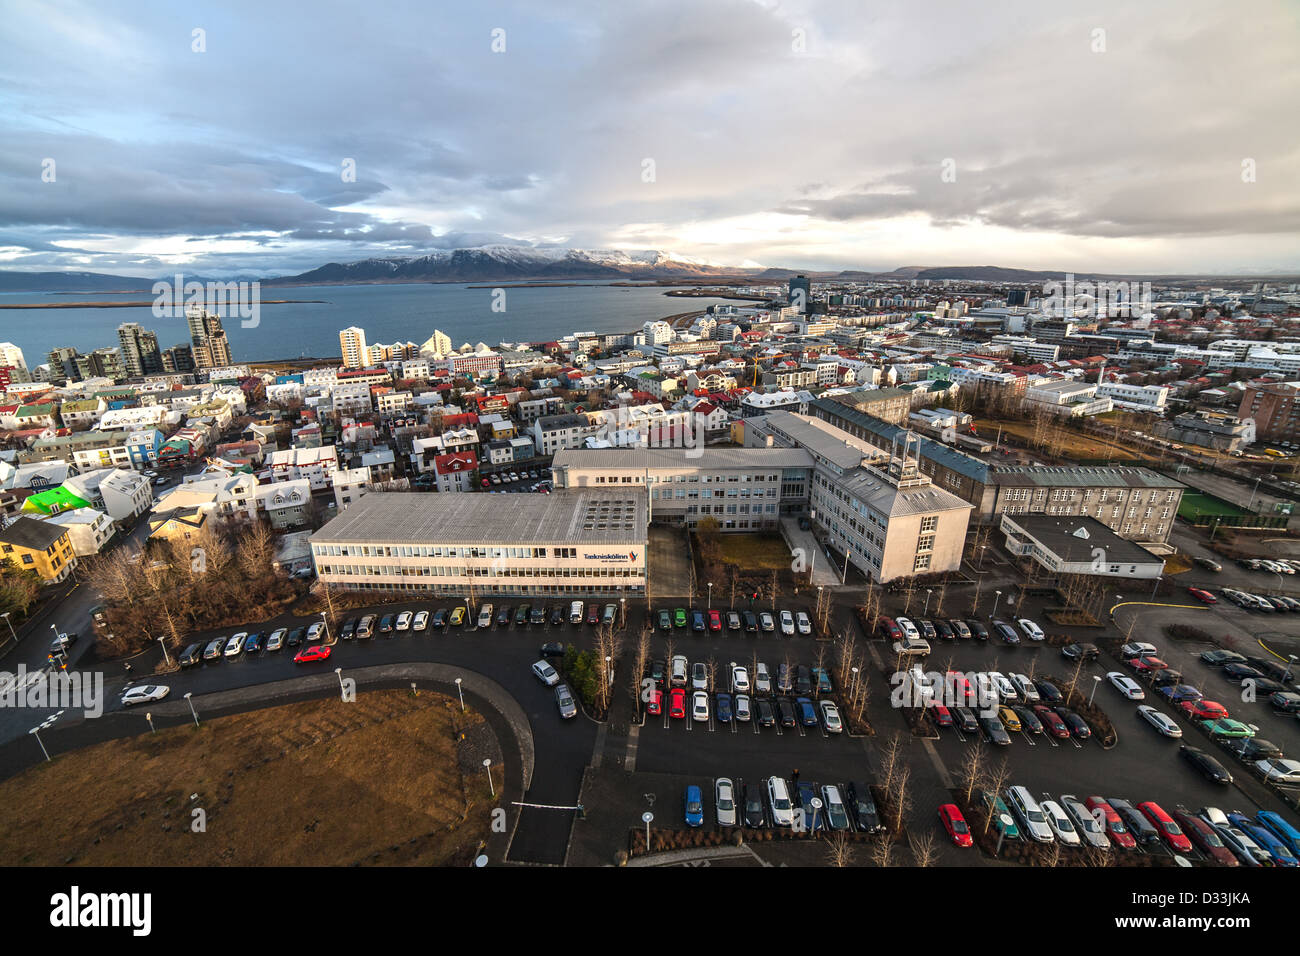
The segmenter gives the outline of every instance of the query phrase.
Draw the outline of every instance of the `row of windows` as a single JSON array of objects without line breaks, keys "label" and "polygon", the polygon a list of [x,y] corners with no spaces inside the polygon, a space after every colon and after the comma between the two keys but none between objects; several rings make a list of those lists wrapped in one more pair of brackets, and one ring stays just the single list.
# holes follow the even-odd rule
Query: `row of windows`
[{"label": "row of windows", "polygon": [[[652,489],[652,500],[691,500],[717,498],[733,498],[747,499],[751,497],[758,498],[765,497],[775,499],[778,493],[776,488],[760,489],[752,489],[746,488],[719,490],[706,489],[699,491],[687,489],[679,489],[661,488],[663,489]],[[793,494],[785,497],[801,497],[801,495]]]},{"label": "row of windows", "polygon": [[471,568],[460,565],[448,566],[409,566],[321,564],[318,569],[318,574],[342,577],[397,577],[552,578],[627,578],[644,576],[641,568],[603,568],[597,567],[569,568],[509,567],[505,566],[477,567]]},{"label": "row of windows", "polygon": [[[312,551],[319,557],[410,557],[459,558],[547,558],[548,548],[529,546],[516,547],[413,545],[337,545],[315,544]],[[555,558],[576,558],[577,548],[556,548],[551,550]]]}]

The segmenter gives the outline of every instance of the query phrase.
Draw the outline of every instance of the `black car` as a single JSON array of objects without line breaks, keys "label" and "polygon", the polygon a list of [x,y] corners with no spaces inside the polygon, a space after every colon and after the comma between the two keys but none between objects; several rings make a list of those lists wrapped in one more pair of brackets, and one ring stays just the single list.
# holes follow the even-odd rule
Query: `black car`
[{"label": "black car", "polygon": [[447,609],[436,609],[431,617],[430,624],[432,628],[442,628],[446,626],[448,615]]},{"label": "black car", "polygon": [[1256,669],[1244,663],[1231,663],[1223,665],[1222,672],[1225,677],[1234,682],[1239,683],[1245,679],[1259,680],[1264,676]]},{"label": "black car", "polygon": [[1000,719],[996,716],[979,716],[979,723],[990,743],[1000,746],[1006,746],[1011,744],[1011,739]]},{"label": "black car", "polygon": [[665,609],[661,609],[658,613],[658,626],[660,630],[672,631],[672,624],[671,613]]},{"label": "black car", "polygon": [[595,604],[588,605],[585,621],[589,625],[598,625],[600,621],[600,606]]},{"label": "black car", "polygon": [[780,724],[784,727],[795,727],[797,722],[795,709],[792,701],[786,697],[780,697],[776,699],[776,706],[779,713]]},{"label": "black car", "polygon": [[200,663],[203,645],[199,643],[188,645],[179,658],[179,665],[182,667],[188,667]]},{"label": "black car", "polygon": [[655,688],[664,689],[667,678],[667,674],[665,662],[661,660],[656,660],[651,663],[649,676],[652,680]]},{"label": "black car", "polygon": [[1151,684],[1155,687],[1159,687],[1175,685],[1183,683],[1183,675],[1180,671],[1170,668],[1164,668],[1153,673],[1150,678]]},{"label": "black car", "polygon": [[742,820],[744,826],[752,828],[763,828],[767,826],[767,822],[763,789],[761,785],[752,783],[745,783],[743,787]]},{"label": "black car", "polygon": [[1283,751],[1270,741],[1257,737],[1248,738],[1230,739],[1222,741],[1222,746],[1244,762],[1252,763],[1262,759],[1279,759],[1283,757]]},{"label": "black car", "polygon": [[1300,713],[1300,693],[1289,691],[1274,693],[1270,695],[1270,703],[1278,711],[1291,714]]},{"label": "black car", "polygon": [[1089,643],[1072,643],[1065,645],[1062,649],[1062,653],[1067,659],[1088,661],[1098,659],[1100,652],[1099,648],[1095,644]]},{"label": "black car", "polygon": [[1246,658],[1235,652],[1222,649],[1216,649],[1203,652],[1199,655],[1201,661],[1212,667],[1222,666],[1229,663],[1246,663]]},{"label": "black car", "polygon": [[1256,657],[1247,657],[1244,662],[1261,672],[1265,677],[1275,681],[1284,682],[1292,680],[1294,676],[1286,665],[1274,660]]},{"label": "black car", "polygon": [[298,627],[291,630],[288,634],[285,640],[286,647],[295,647],[303,642],[306,632],[306,627]]},{"label": "black car", "polygon": [[1034,734],[1039,734],[1043,733],[1043,726],[1039,718],[1029,707],[1022,705],[1012,705],[1012,709],[1017,716],[1021,723],[1023,732]]},{"label": "black car", "polygon": [[1019,633],[1009,624],[1003,620],[994,619],[992,623],[994,631],[1008,644],[1019,645],[1021,641]]},{"label": "black car", "polygon": [[813,687],[812,682],[811,669],[805,665],[798,665],[795,671],[795,675],[794,689],[797,696],[802,697],[810,696]]},{"label": "black car", "polygon": [[557,605],[552,608],[549,618],[550,625],[561,625],[564,621],[564,609],[562,605]]},{"label": "black car", "polygon": [[707,628],[704,611],[700,610],[693,610],[690,615],[691,621],[691,629],[695,632],[704,632]]},{"label": "black car", "polygon": [[1033,682],[1035,687],[1038,691],[1040,697],[1043,702],[1049,704],[1061,702],[1064,699],[1062,694],[1056,686],[1050,682],[1045,680],[1038,680]]},{"label": "black car", "polygon": [[540,649],[541,656],[546,657],[563,656],[565,649],[565,645],[561,642],[547,642],[542,645]]},{"label": "black car", "polygon": [[956,636],[952,627],[945,620],[934,620],[933,627],[940,639],[947,640],[954,640]]},{"label": "black car", "polygon": [[516,608],[514,615],[514,625],[521,626],[527,623],[529,617],[530,605],[523,604]]},{"label": "black car", "polygon": [[341,627],[339,633],[340,638],[345,640],[350,639],[354,636],[358,623],[358,619],[354,618],[349,618]]},{"label": "black car", "polygon": [[855,781],[845,784],[842,789],[844,800],[853,824],[858,831],[868,833],[880,832],[883,828],[875,802],[869,787],[860,782]]},{"label": "black car", "polygon": [[1275,693],[1284,692],[1288,689],[1287,686],[1278,681],[1264,677],[1253,680],[1253,689],[1257,696],[1270,696]]},{"label": "black car", "polygon": [[758,697],[753,700],[756,711],[756,718],[759,725],[765,727],[774,727],[776,724],[776,719],[774,707],[770,699],[765,697]]},{"label": "black car", "polygon": [[973,711],[969,708],[965,706],[956,706],[951,712],[957,727],[964,732],[971,733],[978,733],[979,729],[979,723]]},{"label": "black car", "polygon": [[1058,706],[1053,709],[1069,728],[1074,737],[1080,739],[1086,739],[1091,737],[1091,731],[1086,722],[1079,714],[1063,706]]},{"label": "black car", "polygon": [[530,609],[529,619],[529,623],[533,625],[541,625],[545,623],[546,619],[546,607],[543,605],[539,605]]},{"label": "black car", "polygon": [[1106,798],[1107,803],[1115,810],[1139,844],[1150,846],[1159,846],[1161,842],[1160,835],[1152,823],[1132,804],[1126,800],[1118,798]]},{"label": "black car", "polygon": [[391,633],[394,629],[395,615],[391,614],[386,614],[381,619],[378,628],[379,633]]},{"label": "black car", "polygon": [[508,605],[503,605],[497,610],[495,622],[498,627],[504,627],[509,624],[511,617],[511,611]]},{"label": "black car", "polygon": [[966,624],[972,635],[978,640],[987,641],[989,637],[988,631],[981,622],[971,619],[967,619]]},{"label": "black car", "polygon": [[744,623],[744,630],[748,633],[756,633],[758,630],[758,623],[757,616],[751,611],[745,611],[742,615]]},{"label": "black car", "polygon": [[1180,755],[1195,769],[1209,781],[1225,785],[1231,784],[1233,779],[1230,773],[1216,760],[1208,754],[1201,750],[1184,744],[1180,749]]}]

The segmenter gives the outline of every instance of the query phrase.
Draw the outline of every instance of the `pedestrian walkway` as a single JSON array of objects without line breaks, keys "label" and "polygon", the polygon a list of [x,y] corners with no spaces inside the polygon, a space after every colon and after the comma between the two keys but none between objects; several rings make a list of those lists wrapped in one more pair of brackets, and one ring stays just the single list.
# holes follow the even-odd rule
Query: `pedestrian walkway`
[{"label": "pedestrian walkway", "polygon": [[832,587],[841,585],[840,575],[842,567],[835,567],[811,531],[800,528],[797,519],[793,517],[781,518],[780,526],[782,535],[792,552],[792,565],[797,558],[802,560],[805,566],[811,570],[811,584],[815,587],[819,586]]}]

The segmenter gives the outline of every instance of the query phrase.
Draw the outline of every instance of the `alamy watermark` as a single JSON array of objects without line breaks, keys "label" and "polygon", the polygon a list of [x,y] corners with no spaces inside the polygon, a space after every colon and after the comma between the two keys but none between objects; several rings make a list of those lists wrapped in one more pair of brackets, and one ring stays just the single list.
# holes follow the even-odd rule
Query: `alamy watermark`
[{"label": "alamy watermark", "polygon": [[195,280],[186,281],[183,273],[177,273],[172,281],[160,280],[152,285],[152,293],[155,297],[152,311],[155,318],[186,318],[190,312],[204,311],[218,318],[239,318],[242,328],[256,328],[260,323],[260,281],[209,281],[205,283]]},{"label": "alamy watermark", "polygon": [[0,672],[0,708],[13,708],[81,710],[86,718],[97,718],[103,714],[104,692],[104,676],[102,672],[73,672],[33,670],[29,671],[25,664],[19,663],[16,673]]}]

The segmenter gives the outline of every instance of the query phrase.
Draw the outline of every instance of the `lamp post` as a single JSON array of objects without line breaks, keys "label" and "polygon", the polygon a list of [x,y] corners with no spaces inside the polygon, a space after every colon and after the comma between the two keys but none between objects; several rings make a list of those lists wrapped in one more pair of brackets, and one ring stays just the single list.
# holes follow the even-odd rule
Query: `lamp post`
[{"label": "lamp post", "polygon": [[1101,680],[1100,675],[1093,675],[1094,687],[1089,699],[1089,706],[1092,706],[1096,690]]},{"label": "lamp post", "polygon": [[1000,600],[1001,590],[995,590],[995,596],[994,613],[997,613]]},{"label": "lamp post", "polygon": [[1297,660],[1297,655],[1293,654],[1289,656],[1288,664],[1284,676],[1283,681],[1286,682],[1290,680],[1292,668]]},{"label": "lamp post", "polygon": [[146,719],[149,724],[152,733],[156,733],[156,728],[152,720],[152,716],[151,712],[146,712],[145,715]]},{"label": "lamp post", "polygon": [[1257,478],[1254,486],[1247,506],[1247,510],[1253,510],[1253,503],[1260,483],[1262,479],[1262,475]]},{"label": "lamp post", "polygon": [[462,688],[462,678],[458,677],[454,680],[457,688],[460,705],[463,713],[465,710]]},{"label": "lamp post", "polygon": [[47,763],[51,760],[49,753],[39,735],[39,731],[43,728],[40,726],[30,729],[28,733],[34,735],[41,748]]},{"label": "lamp post", "polygon": [[811,825],[811,831],[815,837],[818,817],[819,812],[823,805],[822,800],[818,797],[814,797],[810,802],[813,812],[813,817]]},{"label": "lamp post", "polygon": [[7,611],[0,615],[0,617],[4,618],[10,630],[12,638],[16,644],[19,641],[10,619],[10,612]]},{"label": "lamp post", "polygon": [[620,628],[626,628],[626,597],[620,597]]},{"label": "lamp post", "polygon": [[988,545],[980,545],[980,554],[979,569],[983,570],[982,569],[985,553]]},{"label": "lamp post", "polygon": [[487,773],[491,794],[495,798],[495,789],[491,773],[491,758],[484,758],[483,765]]},{"label": "lamp post", "polygon": [[342,667],[336,667],[335,670],[336,675],[339,681],[341,695],[345,694],[345,688],[342,677]]},{"label": "lamp post", "polygon": [[851,668],[852,680],[852,689],[851,694],[855,697],[859,671],[858,666],[854,666]]},{"label": "lamp post", "polygon": [[322,611],[320,614],[324,628],[325,644],[331,644],[330,634],[326,612]]},{"label": "lamp post", "polygon": [[648,854],[650,847],[650,825],[654,819],[654,814],[648,811],[643,813],[641,818],[645,825],[646,831],[646,851]]},{"label": "lamp post", "polygon": [[200,725],[200,723],[192,701],[192,692],[188,692],[183,695],[190,707],[196,728]]},{"label": "lamp post", "polygon": [[712,581],[707,583],[708,593],[708,609],[712,610],[711,609],[711,594],[713,585]]},{"label": "lamp post", "polygon": [[157,639],[162,649],[164,656],[165,664],[170,667],[170,659],[165,644],[165,635],[161,635]]},{"label": "lamp post", "polygon": [[924,603],[923,612],[923,617],[928,615],[928,604],[932,594],[933,588],[926,588],[926,599]]}]

